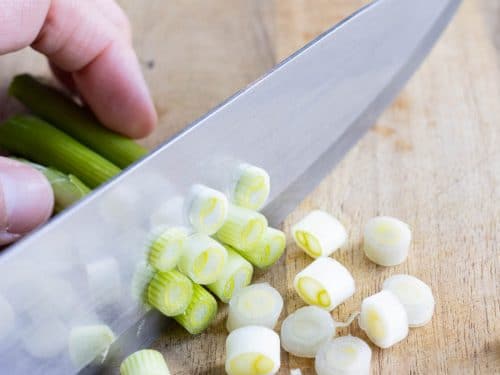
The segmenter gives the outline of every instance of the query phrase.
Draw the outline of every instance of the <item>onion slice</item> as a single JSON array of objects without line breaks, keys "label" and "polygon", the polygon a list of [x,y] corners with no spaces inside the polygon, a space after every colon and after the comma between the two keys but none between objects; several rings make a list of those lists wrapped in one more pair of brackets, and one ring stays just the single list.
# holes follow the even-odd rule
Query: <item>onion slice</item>
[{"label": "onion slice", "polygon": [[198,233],[190,236],[185,240],[182,254],[178,264],[178,269],[196,283],[204,285],[213,283],[219,278],[223,271],[227,258],[227,251],[222,245],[215,240],[205,234]]},{"label": "onion slice", "polygon": [[372,352],[369,346],[362,340],[356,337],[350,336],[342,336],[326,342],[320,347],[315,358],[315,368],[317,375],[369,375]]},{"label": "onion slice", "polygon": [[238,249],[237,251],[251,263],[260,269],[266,269],[277,262],[284,252],[286,245],[286,238],[284,232],[280,231],[280,230],[268,227],[264,232],[259,241],[252,247],[248,249]]},{"label": "onion slice", "polygon": [[257,325],[266,327],[273,329],[277,322],[283,308],[283,299],[277,290],[266,283],[261,283],[248,286],[242,289],[230,300],[226,327],[229,332],[244,326]]},{"label": "onion slice", "polygon": [[122,363],[120,367],[120,375],[170,375],[170,372],[162,354],[156,350],[144,349],[136,352],[128,356]]},{"label": "onion slice", "polygon": [[217,303],[214,297],[200,285],[193,284],[193,296],[186,310],[181,314],[173,318],[189,332],[189,333],[194,334],[200,333],[206,329],[214,319],[217,313]]},{"label": "onion slice", "polygon": [[385,280],[383,284],[383,290],[387,290],[395,294],[405,309],[408,316],[409,327],[419,327],[428,323],[432,318],[434,312],[435,302],[431,288],[425,283],[419,279],[413,276],[401,274],[402,275],[394,275]]},{"label": "onion slice", "polygon": [[175,316],[183,313],[188,306],[192,298],[193,292],[193,283],[184,275],[176,270],[174,270],[167,272],[159,272],[154,275],[148,287],[148,303],[156,308],[166,316]]},{"label": "onion slice", "polygon": [[307,306],[298,309],[284,320],[281,327],[281,343],[283,348],[288,352],[299,357],[314,358],[320,346],[336,335],[336,328],[341,327],[348,327],[354,320],[359,313],[353,313],[345,323],[335,321],[330,314],[330,313],[316,306]]},{"label": "onion slice", "polygon": [[185,205],[188,221],[196,231],[204,234],[211,235],[215,233],[224,223],[226,219],[228,211],[228,202],[226,197],[223,193],[203,185],[197,184],[192,186],[188,194]]},{"label": "onion slice", "polygon": [[182,254],[182,250],[185,242],[189,234],[189,230],[184,227],[179,226],[175,227],[163,227],[155,229],[152,234],[153,239],[150,241],[148,260],[151,265],[158,271],[167,272],[175,268],[179,261]]},{"label": "onion slice", "polygon": [[231,200],[237,205],[246,208],[257,211],[261,209],[269,196],[270,190],[270,178],[268,174],[264,169],[246,163],[242,163],[235,169],[233,180],[233,186],[231,190]]},{"label": "onion slice", "polygon": [[232,296],[243,288],[249,285],[251,281],[253,273],[253,268],[251,264],[234,250],[228,246],[225,246],[228,255],[226,263],[222,272],[218,279],[213,283],[207,285],[207,288],[219,298],[223,303],[228,303]]},{"label": "onion slice", "polygon": [[226,357],[225,368],[228,375],[269,375],[276,374],[280,367],[280,340],[278,335],[272,330],[266,327],[258,326],[246,326],[237,329],[230,333],[226,340]]},{"label": "onion slice", "polygon": [[349,271],[341,264],[332,258],[326,257],[320,257],[313,262],[295,276],[294,283],[294,288],[302,299],[308,304],[320,307],[328,311],[332,310],[354,294],[355,288],[355,283]]},{"label": "onion slice", "polygon": [[347,237],[347,233],[343,225],[334,217],[328,213],[320,210],[314,210],[292,227],[292,234],[294,239],[298,246],[310,256],[314,258],[322,256],[328,256],[342,246],[346,241]]},{"label": "onion slice", "polygon": [[407,258],[409,248],[411,240],[411,230],[407,224],[395,218],[386,216],[381,216],[370,219],[367,223],[364,230],[364,242],[363,246],[365,254],[370,260],[379,265],[386,266],[392,266],[400,264]]},{"label": "onion slice", "polygon": [[361,312],[358,320],[360,327],[374,344],[382,348],[388,348],[405,338],[408,334],[408,318],[404,307],[395,295],[389,291],[384,290],[376,294],[366,298],[362,301]]},{"label": "onion slice", "polygon": [[237,249],[250,249],[260,240],[267,226],[267,220],[262,214],[248,209],[230,204],[226,221],[216,234],[216,236],[220,241]]},{"label": "onion slice", "polygon": [[285,351],[299,357],[314,358],[319,347],[325,342],[331,339],[335,334],[335,323],[329,312],[316,306],[307,306],[298,309],[284,320],[281,327],[281,343]]}]

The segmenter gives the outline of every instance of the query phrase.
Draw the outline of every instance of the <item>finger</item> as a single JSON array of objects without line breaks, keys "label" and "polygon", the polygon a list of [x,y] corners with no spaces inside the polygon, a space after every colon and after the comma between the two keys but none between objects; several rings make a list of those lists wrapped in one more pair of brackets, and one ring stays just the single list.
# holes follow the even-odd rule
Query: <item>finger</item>
[{"label": "finger", "polygon": [[135,138],[143,137],[153,130],[157,117],[152,101],[145,83],[135,54],[130,45],[116,27],[103,16],[89,1],[52,0],[45,23],[32,46],[46,55],[58,68],[71,73],[77,88],[83,99],[91,108],[102,122],[111,129]]},{"label": "finger", "polygon": [[4,245],[14,241],[26,233],[32,230],[47,220],[52,213],[54,202],[53,192],[49,183],[43,174],[24,164],[4,157],[0,157],[0,245]]},{"label": "finger", "polygon": [[36,37],[42,25],[49,8],[50,0],[41,0],[37,1],[23,0],[0,0],[0,55],[21,49],[30,45]]},{"label": "finger", "polygon": [[53,63],[49,62],[49,64],[50,68],[54,75],[60,83],[64,85],[70,92],[75,93],[76,93],[76,85],[73,78],[72,73],[69,73],[59,68],[55,65]]},{"label": "finger", "polygon": [[131,41],[131,27],[128,18],[120,6],[113,0],[89,0],[101,13],[101,14],[117,27],[117,28],[123,35],[126,40]]},{"label": "finger", "polygon": [[[129,20],[124,12],[114,0],[86,0],[95,5],[95,8],[100,11],[101,14],[116,27],[118,32],[121,33],[126,40],[131,43],[131,28]],[[50,68],[54,75],[59,81],[62,84],[73,93],[76,93],[76,85],[71,73],[69,73],[59,68],[54,64],[49,62]]]},{"label": "finger", "polygon": [[147,88],[140,73],[140,69],[133,50],[113,43],[109,48],[90,64],[83,69],[73,75],[78,91],[87,105],[97,114],[99,119],[110,128],[133,138],[143,138],[152,132],[157,122],[157,115]]}]

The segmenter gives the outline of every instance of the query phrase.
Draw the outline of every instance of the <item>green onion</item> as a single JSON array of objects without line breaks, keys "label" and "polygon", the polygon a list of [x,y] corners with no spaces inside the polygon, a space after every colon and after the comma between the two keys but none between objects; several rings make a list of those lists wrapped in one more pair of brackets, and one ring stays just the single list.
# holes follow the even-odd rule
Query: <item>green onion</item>
[{"label": "green onion", "polygon": [[240,290],[250,284],[253,273],[253,269],[252,265],[234,250],[227,246],[226,247],[228,255],[227,260],[221,275],[219,277],[214,283],[207,285],[207,288],[211,291],[224,303],[228,303],[232,296]]},{"label": "green onion", "polygon": [[168,272],[159,272],[155,274],[148,286],[148,302],[166,316],[175,316],[184,312],[190,303],[193,293],[193,283],[187,277],[176,270],[172,270]]},{"label": "green onion", "polygon": [[18,158],[11,158],[20,161],[31,166],[44,174],[51,185],[54,195],[54,211],[58,212],[78,201],[91,191],[86,185],[75,176],[70,174],[70,175],[65,174],[52,167],[47,167]]},{"label": "green onion", "polygon": [[412,236],[410,227],[402,221],[396,218],[385,216],[379,216],[371,219],[367,222],[364,231],[363,247],[365,254],[370,260],[379,265],[386,266],[394,266],[403,263],[407,258]]},{"label": "green onion", "polygon": [[230,300],[226,324],[227,332],[231,332],[236,329],[245,326],[264,326],[273,329],[277,323],[283,308],[284,302],[282,297],[278,291],[267,283],[258,283],[246,287],[242,289]]},{"label": "green onion", "polygon": [[335,336],[335,322],[329,312],[316,306],[305,306],[297,310],[285,318],[281,325],[281,344],[284,350],[297,357],[314,358],[320,346]]},{"label": "green onion", "polygon": [[322,345],[336,335],[336,328],[345,328],[351,325],[351,324],[359,314],[359,312],[352,313],[346,322],[338,322],[334,320],[329,312],[317,306],[305,306],[288,315],[281,325],[281,343],[284,350],[297,357],[314,358],[320,347]]},{"label": "green onion", "polygon": [[321,256],[325,257],[330,255],[344,244],[347,239],[347,233],[344,227],[335,217],[324,211],[318,210],[314,210],[297,223],[292,228],[292,234],[295,241],[299,247],[311,257],[316,258]]},{"label": "green onion", "polygon": [[181,257],[184,243],[188,236],[188,232],[187,228],[181,227],[168,227],[160,230],[158,235],[154,235],[154,239],[149,246],[150,249],[148,259],[150,264],[159,271],[166,272],[175,268]]},{"label": "green onion", "polygon": [[326,342],[320,347],[315,358],[315,368],[317,375],[330,375],[334,374],[353,375],[368,375],[371,373],[370,369],[372,353],[371,348],[360,338],[349,335],[333,339]]},{"label": "green onion", "polygon": [[280,368],[280,340],[278,335],[271,329],[265,327],[254,325],[256,326],[246,326],[235,330],[226,338],[226,351],[225,370],[228,375],[266,375],[277,374]]},{"label": "green onion", "polygon": [[220,241],[237,249],[245,249],[253,247],[260,239],[267,226],[267,219],[261,214],[257,212],[230,204],[226,221],[216,234],[216,236]]},{"label": "green onion", "polygon": [[268,173],[263,169],[246,163],[242,163],[236,168],[234,179],[234,185],[231,193],[232,201],[239,206],[254,210],[260,210],[268,198],[270,191],[270,179]]},{"label": "green onion", "polygon": [[170,375],[170,372],[162,354],[156,350],[145,349],[136,352],[128,356],[122,363],[120,367],[120,375]]},{"label": "green onion", "polygon": [[188,237],[184,244],[183,253],[178,264],[178,267],[180,271],[191,278],[195,283],[204,285],[213,283],[219,278],[223,271],[227,256],[227,251],[220,243],[208,236],[200,233],[196,233]]},{"label": "green onion", "polygon": [[31,116],[14,116],[0,126],[0,146],[11,152],[41,164],[51,166],[67,174],[73,174],[91,188],[95,188],[119,173],[120,169],[110,162],[44,121]]},{"label": "green onion", "polygon": [[328,311],[332,311],[336,307],[353,295],[355,291],[355,282],[350,272],[339,262],[329,257],[319,257],[296,275],[293,284],[295,289],[301,298],[308,304],[320,307]]},{"label": "green onion", "polygon": [[69,336],[69,351],[70,357],[74,365],[78,367],[81,367],[95,360],[99,363],[102,363],[106,357],[110,346],[116,338],[110,328],[106,325],[89,325],[87,326],[79,326],[72,329]]},{"label": "green onion", "polygon": [[51,87],[41,83],[27,73],[15,77],[9,88],[9,94],[15,97],[28,107],[31,111],[53,124],[60,129],[122,168],[126,167],[146,154],[147,150],[133,141],[121,135],[115,133],[103,127],[91,113],[77,104],[70,98],[61,92]]},{"label": "green onion", "polygon": [[268,227],[258,242],[251,248],[247,250],[238,249],[237,251],[252,264],[260,269],[265,269],[276,263],[283,253],[285,249],[286,243],[285,235],[282,231]]},{"label": "green onion", "polygon": [[382,289],[392,292],[401,302],[407,313],[409,326],[412,327],[420,327],[428,323],[432,318],[435,307],[435,300],[431,288],[421,280],[413,276],[402,274],[397,275],[393,275],[384,281]]},{"label": "green onion", "polygon": [[200,184],[197,184],[192,186],[186,200],[186,212],[190,223],[196,231],[210,235],[214,234],[222,226],[226,219],[228,202],[226,197],[223,193]]},{"label": "green onion", "polygon": [[211,294],[198,284],[193,284],[193,296],[189,305],[183,313],[173,318],[191,334],[198,334],[205,330],[215,318],[217,311],[217,303],[215,299]]},{"label": "green onion", "polygon": [[362,301],[360,314],[358,320],[358,325],[366,334],[373,344],[383,349],[388,348],[406,338],[409,330],[408,317],[405,308],[396,295],[386,289],[382,291],[366,298]]}]

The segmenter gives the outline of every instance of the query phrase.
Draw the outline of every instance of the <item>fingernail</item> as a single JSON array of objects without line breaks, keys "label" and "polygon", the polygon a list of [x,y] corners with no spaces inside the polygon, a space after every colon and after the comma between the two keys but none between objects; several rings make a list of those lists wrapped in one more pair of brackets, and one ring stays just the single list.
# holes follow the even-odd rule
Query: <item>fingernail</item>
[{"label": "fingernail", "polygon": [[12,242],[24,234],[34,229],[48,219],[52,212],[54,201],[53,193],[49,183],[43,174],[24,164],[4,157],[0,157],[0,244],[4,244]]}]

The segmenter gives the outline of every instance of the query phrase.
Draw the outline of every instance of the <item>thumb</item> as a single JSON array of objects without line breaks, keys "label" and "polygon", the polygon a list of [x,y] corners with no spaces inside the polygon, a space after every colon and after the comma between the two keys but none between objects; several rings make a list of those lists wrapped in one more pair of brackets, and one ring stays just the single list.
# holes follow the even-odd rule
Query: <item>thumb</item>
[{"label": "thumb", "polygon": [[49,183],[43,174],[29,166],[22,163],[4,157],[0,157],[0,245],[4,245],[14,241],[35,228],[47,220],[51,215],[54,203],[53,193]]}]

